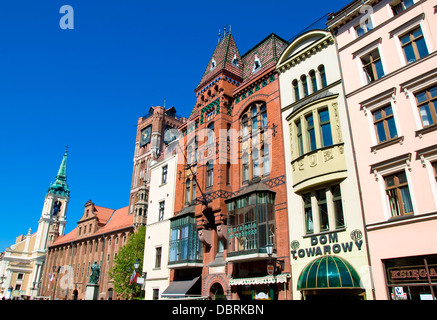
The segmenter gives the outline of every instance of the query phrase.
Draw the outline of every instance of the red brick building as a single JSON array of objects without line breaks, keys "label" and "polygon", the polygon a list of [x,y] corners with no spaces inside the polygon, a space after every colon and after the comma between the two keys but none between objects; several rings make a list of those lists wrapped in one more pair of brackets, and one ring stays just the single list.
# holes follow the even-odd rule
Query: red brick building
[{"label": "red brick building", "polygon": [[137,130],[135,144],[134,160],[129,205],[129,213],[136,216],[135,225],[146,224],[147,200],[143,198],[144,190],[149,188],[150,174],[150,166],[152,161],[156,161],[164,151],[167,144],[179,135],[177,128],[187,119],[177,117],[175,107],[166,108],[161,106],[152,107],[147,114],[138,119]]},{"label": "red brick building", "polygon": [[[287,42],[273,33],[241,56],[231,33],[227,33],[218,43],[199,84],[195,90],[197,101],[187,122],[180,127],[181,137],[179,141],[183,152],[179,153],[175,206],[175,215],[171,220],[170,256],[171,284],[162,296],[169,297],[175,294],[208,296],[214,298],[241,299],[289,299],[291,294],[289,281],[290,274],[288,229],[284,156],[278,81],[275,66]],[[274,274],[268,275],[268,264],[274,265]],[[273,245],[273,254],[269,257],[266,248]],[[174,292],[183,287],[186,292]]]},{"label": "red brick building", "polygon": [[99,295],[97,299],[118,299],[117,294],[113,289],[113,284],[108,274],[113,264],[113,260],[119,250],[127,241],[129,237],[134,231],[133,225],[134,215],[128,213],[128,207],[115,210],[95,205],[89,200],[85,205],[84,214],[78,222],[77,227],[67,234],[59,237],[49,246],[40,295],[54,299],[85,299],[85,291],[90,275],[90,267],[96,261],[100,267]]}]

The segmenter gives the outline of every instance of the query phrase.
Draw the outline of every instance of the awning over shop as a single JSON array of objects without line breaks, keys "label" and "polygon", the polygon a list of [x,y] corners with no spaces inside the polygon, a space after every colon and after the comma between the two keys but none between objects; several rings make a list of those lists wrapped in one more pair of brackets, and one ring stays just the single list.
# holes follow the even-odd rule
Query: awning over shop
[{"label": "awning over shop", "polygon": [[291,277],[290,273],[283,273],[278,275],[272,276],[274,275],[269,275],[262,277],[240,278],[234,278],[230,279],[230,285],[232,286],[243,285],[259,285],[264,284],[283,283],[287,282],[289,277]]},{"label": "awning over shop", "polygon": [[197,291],[195,287],[195,285],[200,278],[200,276],[197,277],[193,279],[174,281],[165,289],[161,296],[163,298],[182,298],[194,296],[200,296],[200,292],[195,292]]},{"label": "awning over shop", "polygon": [[318,258],[306,265],[299,277],[297,285],[297,290],[318,289],[322,289],[361,288],[361,281],[357,272],[351,264],[339,256],[327,255]]}]

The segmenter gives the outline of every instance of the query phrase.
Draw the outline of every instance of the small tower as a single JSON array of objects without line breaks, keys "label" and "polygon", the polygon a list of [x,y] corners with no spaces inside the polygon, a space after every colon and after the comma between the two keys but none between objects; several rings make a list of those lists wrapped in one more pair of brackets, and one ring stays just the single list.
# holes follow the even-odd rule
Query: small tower
[{"label": "small tower", "polygon": [[67,150],[66,150],[63,157],[58,173],[54,182],[51,183],[44,200],[44,204],[37,232],[36,247],[38,251],[45,251],[49,245],[49,233],[52,239],[51,239],[50,243],[53,242],[56,237],[60,235],[64,235],[66,220],[67,205],[70,198],[70,191],[67,184],[67,175],[66,171],[67,161]]},{"label": "small tower", "polygon": [[137,230],[140,226],[145,225],[146,225],[147,221],[148,201],[148,195],[149,191],[146,184],[146,180],[144,180],[143,185],[139,188],[138,193],[138,200],[135,205],[134,210],[134,229]]}]

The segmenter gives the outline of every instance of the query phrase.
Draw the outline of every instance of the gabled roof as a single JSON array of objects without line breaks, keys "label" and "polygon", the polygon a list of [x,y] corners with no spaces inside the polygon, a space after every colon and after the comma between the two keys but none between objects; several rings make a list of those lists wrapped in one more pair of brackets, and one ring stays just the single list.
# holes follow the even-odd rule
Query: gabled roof
[{"label": "gabled roof", "polygon": [[[279,59],[283,51],[287,46],[288,42],[276,35],[277,34],[272,33],[263,40],[256,45],[242,56],[243,68],[243,83],[251,80],[258,75],[270,67],[275,66]],[[260,64],[259,69],[254,70],[254,66],[257,60]]]},{"label": "gabled roof", "polygon": [[[105,225],[97,230],[97,231],[84,238],[90,238],[107,233],[128,228],[133,226],[134,219],[134,215],[129,213],[129,208],[128,206],[115,210],[110,209],[98,206],[95,206],[95,212],[98,217],[100,223],[104,221]],[[76,240],[83,239],[83,237],[78,237],[77,228],[79,227],[76,227],[66,235],[58,237],[54,243],[49,246],[55,246],[76,241]]]},{"label": "gabled roof", "polygon": [[[237,47],[234,39],[231,33],[229,33],[218,43],[210,60],[199,84],[195,91],[200,89],[210,81],[222,71],[225,70],[241,78],[242,74],[242,61]],[[238,63],[232,63],[235,58]]]}]

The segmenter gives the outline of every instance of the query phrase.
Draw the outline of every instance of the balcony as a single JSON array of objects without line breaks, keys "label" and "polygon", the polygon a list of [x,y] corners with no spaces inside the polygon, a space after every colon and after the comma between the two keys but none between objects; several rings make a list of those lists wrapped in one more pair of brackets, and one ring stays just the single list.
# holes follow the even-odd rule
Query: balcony
[{"label": "balcony", "polygon": [[276,247],[275,230],[274,199],[275,195],[273,191],[268,190],[268,192],[255,192],[248,195],[243,195],[233,199],[227,200],[228,210],[228,225],[227,230],[228,246],[227,261],[236,263],[248,261],[263,260],[269,258],[266,251],[266,245],[270,243]]},{"label": "balcony", "polygon": [[203,249],[200,241],[197,235],[196,221],[192,213],[191,214],[178,217],[178,216],[171,219],[171,226],[170,224],[171,232],[170,247],[168,268],[175,269],[197,267],[203,267],[203,260],[202,253]]}]

